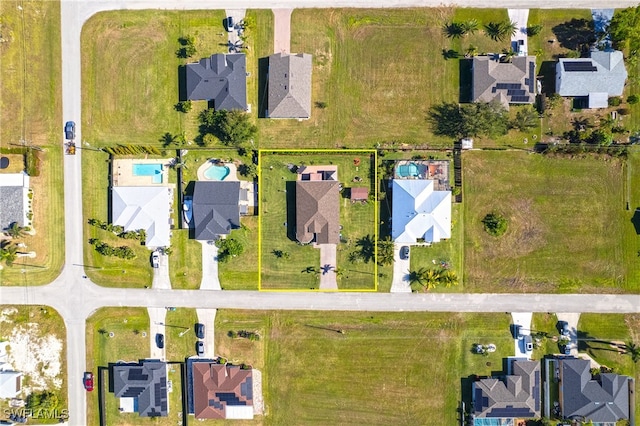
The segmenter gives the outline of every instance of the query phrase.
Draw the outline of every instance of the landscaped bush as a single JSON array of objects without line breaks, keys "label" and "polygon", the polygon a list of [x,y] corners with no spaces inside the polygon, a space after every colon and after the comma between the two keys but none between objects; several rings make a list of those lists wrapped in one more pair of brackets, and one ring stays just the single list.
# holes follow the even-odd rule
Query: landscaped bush
[{"label": "landscaped bush", "polygon": [[484,228],[486,232],[493,236],[498,237],[502,235],[506,232],[508,226],[508,222],[506,218],[498,212],[493,212],[486,215],[482,221]]},{"label": "landscaped bush", "polygon": [[103,147],[102,150],[107,153],[113,155],[132,155],[141,154],[160,155],[161,153],[157,147],[149,145],[123,145],[119,144],[111,147]]},{"label": "landscaped bush", "polygon": [[640,99],[637,95],[633,94],[629,96],[628,95],[627,102],[630,104],[637,104]]},{"label": "landscaped bush", "polygon": [[609,99],[608,97],[608,102],[609,106],[619,106],[622,102],[621,98],[619,97],[610,97]]}]

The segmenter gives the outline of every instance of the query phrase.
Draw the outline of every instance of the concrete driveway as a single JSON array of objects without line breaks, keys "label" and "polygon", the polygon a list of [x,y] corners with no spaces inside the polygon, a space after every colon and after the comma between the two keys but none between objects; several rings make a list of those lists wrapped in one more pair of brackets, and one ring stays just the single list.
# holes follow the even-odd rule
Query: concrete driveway
[{"label": "concrete driveway", "polygon": [[[524,312],[512,312],[511,315],[513,320],[513,324],[520,325],[521,327],[521,335],[531,335],[531,327],[532,313],[530,312],[522,313]],[[514,341],[514,348],[515,356],[530,359],[531,355],[526,353],[523,341],[517,338]]]},{"label": "concrete driveway", "polygon": [[290,53],[291,20],[291,16],[293,9],[273,9],[274,19],[274,53]]},{"label": "concrete driveway", "polygon": [[394,244],[394,257],[393,274],[392,285],[390,291],[392,293],[410,293],[411,291],[409,280],[410,262],[410,256],[404,260],[400,258],[400,249],[404,244]]},{"label": "concrete driveway", "polygon": [[217,311],[216,309],[196,309],[197,316],[198,318],[198,322],[204,325],[205,336],[204,338],[205,350],[204,357],[209,358],[214,358],[215,356],[214,336],[215,324],[215,319]]},{"label": "concrete driveway", "polygon": [[[528,54],[528,43],[526,30],[528,23],[528,19],[529,9],[508,9],[508,15],[510,20],[516,24],[517,29],[515,34],[511,38],[512,47],[515,52],[518,53],[519,49],[523,50],[525,56]],[[521,47],[518,46],[522,43]]]},{"label": "concrete driveway", "polygon": [[335,270],[337,262],[337,244],[319,244],[315,246],[320,250],[320,290],[338,290],[337,281]]},{"label": "concrete driveway", "polygon": [[169,272],[169,259],[167,255],[160,253],[159,256],[159,268],[153,268],[153,274],[152,289],[171,289],[170,277]]},{"label": "concrete driveway", "polygon": [[[149,337],[150,345],[150,358],[164,360],[166,359],[166,335],[165,330],[166,308],[147,308],[150,321]],[[163,334],[165,339],[163,348],[158,348],[156,338],[157,334]]]},{"label": "concrete driveway", "polygon": [[[235,25],[239,24],[244,18],[246,13],[246,9],[227,9],[225,12],[227,17],[232,17]],[[238,35],[238,31],[234,29],[233,31],[228,32],[228,40],[233,44],[240,40]],[[226,32],[226,27],[225,30]]]},{"label": "concrete driveway", "polygon": [[571,354],[573,356],[578,356],[578,346],[577,333],[580,313],[556,313],[557,318],[559,323],[562,321],[567,322],[570,332]]},{"label": "concrete driveway", "polygon": [[204,241],[200,241],[202,248],[202,277],[200,287],[201,290],[221,290],[218,273],[218,263],[217,259],[218,253],[218,247],[212,242]]}]

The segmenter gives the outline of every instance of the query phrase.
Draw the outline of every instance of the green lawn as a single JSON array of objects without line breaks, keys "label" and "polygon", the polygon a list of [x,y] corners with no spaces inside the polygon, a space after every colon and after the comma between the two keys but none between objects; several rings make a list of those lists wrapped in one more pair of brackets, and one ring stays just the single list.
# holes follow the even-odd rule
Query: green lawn
[{"label": "green lawn", "polygon": [[[333,164],[338,166],[338,178],[344,188],[355,186],[371,187],[374,182],[371,178],[372,171],[369,159],[370,152],[357,152],[341,153],[317,152],[300,154],[290,153],[261,153],[260,165],[261,173],[260,211],[261,261],[261,289],[293,288],[298,289],[317,288],[319,281],[318,274],[302,272],[308,267],[320,268],[320,251],[309,245],[298,245],[293,234],[295,219],[295,207],[292,200],[295,190],[296,174],[289,171],[286,164]],[[337,269],[342,271],[343,275],[337,277],[339,289],[375,289],[375,262],[353,264],[347,260],[350,253],[356,250],[358,241],[368,236],[375,240],[375,204],[370,202],[363,204],[353,204],[345,198],[341,198],[340,217],[342,240],[338,247]],[[289,253],[290,259],[276,257],[274,253],[278,250]],[[361,160],[359,167],[354,165],[355,157]],[[356,177],[362,180],[357,183],[353,183]]]},{"label": "green lawn", "polygon": [[258,216],[241,217],[241,228],[232,231],[228,238],[233,238],[241,242],[245,248],[243,253],[223,263],[219,263],[219,278],[222,289],[227,290],[258,290],[259,275],[258,268]]},{"label": "green lawn", "polygon": [[0,272],[0,284],[5,285],[38,285],[50,282],[59,274],[64,258],[64,234],[62,178],[63,168],[55,166],[62,162],[62,151],[60,147],[62,132],[61,126],[60,7],[59,2],[35,1],[19,5],[14,2],[0,2],[0,15],[2,19],[2,42],[0,46],[0,103],[2,110],[0,117],[0,148],[12,148],[24,141],[45,151],[36,153],[40,158],[39,176],[31,176],[30,185],[34,192],[33,205],[35,234],[19,240],[27,246],[27,251],[36,251],[36,257],[19,259],[12,268],[6,268]]},{"label": "green lawn", "polygon": [[[39,370],[39,374],[46,387],[37,389],[38,392],[45,390],[53,392],[58,397],[58,404],[55,408],[60,412],[64,409],[68,409],[68,397],[67,390],[68,382],[66,356],[66,327],[62,318],[54,309],[48,306],[40,306],[36,305],[28,306],[0,305],[1,316],[0,327],[0,342],[9,342],[8,351],[11,352],[11,346],[23,344],[29,345],[33,351],[44,351],[54,346],[52,342],[47,340],[50,335],[60,342],[61,346],[58,358],[60,373],[54,377],[46,372],[49,365],[30,356],[25,365],[31,365]],[[29,388],[33,386],[31,374],[25,374],[22,379],[23,400],[30,394]],[[7,413],[16,409],[9,406],[9,399],[0,399],[0,412]],[[57,423],[56,419],[34,421],[36,424]],[[20,366],[14,364],[14,368],[19,371]],[[16,336],[18,340],[12,341],[12,336]],[[50,357],[52,364],[55,362],[53,357]],[[54,381],[61,381],[57,386]]]},{"label": "green lawn", "polygon": [[170,271],[170,277],[172,288],[177,289],[199,289],[202,277],[202,245],[197,241],[189,238],[189,229],[172,230],[173,233],[171,246],[173,251],[169,257]]},{"label": "green lawn", "polygon": [[[519,152],[485,152],[464,153],[464,188],[465,290],[475,292],[539,291],[544,292],[633,292],[638,290],[637,271],[637,260],[632,258],[638,250],[637,236],[632,242],[625,236],[635,232],[630,219],[632,213],[624,210],[622,161],[599,157],[572,158],[535,155]],[[482,218],[491,211],[498,211],[509,219],[507,234],[497,239],[483,231]]]},{"label": "green lawn", "polygon": [[[216,320],[216,345],[220,354],[236,361],[249,363],[263,372],[263,390],[269,415],[264,418],[265,424],[381,424],[455,424],[462,383],[470,394],[470,384],[466,379],[470,374],[487,375],[502,368],[502,358],[513,354],[513,344],[509,332],[510,316],[503,314],[446,314],[323,312],[272,312],[219,310]],[[227,338],[228,330],[258,331],[262,338],[257,342]],[[471,353],[473,343],[495,343],[498,350],[486,357]],[[393,401],[393,404],[381,404],[380,401]]]}]

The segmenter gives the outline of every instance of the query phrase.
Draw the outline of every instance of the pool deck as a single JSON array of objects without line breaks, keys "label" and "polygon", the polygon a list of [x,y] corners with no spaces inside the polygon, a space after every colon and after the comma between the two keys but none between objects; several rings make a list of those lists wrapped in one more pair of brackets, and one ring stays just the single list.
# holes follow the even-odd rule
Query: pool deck
[{"label": "pool deck", "polygon": [[[112,186],[174,186],[167,183],[169,180],[168,173],[169,165],[172,159],[115,159],[112,165]],[[153,176],[135,176],[133,173],[133,164],[163,164],[162,175],[162,183],[153,183]]]},{"label": "pool deck", "polygon": [[239,181],[237,174],[237,167],[234,163],[230,162],[223,162],[219,160],[215,159],[209,159],[203,164],[198,168],[197,173],[198,180],[203,181],[210,181],[213,179],[208,179],[204,174],[205,170],[211,167],[216,166],[225,166],[229,168],[229,176],[225,177],[224,181]]},{"label": "pool deck", "polygon": [[[422,179],[435,181],[435,185],[434,189],[438,191],[447,191],[451,189],[450,185],[449,168],[449,160],[400,160],[396,162],[394,169],[394,179]],[[400,166],[406,166],[411,164],[423,167],[424,174],[421,174],[417,176],[402,176],[397,173]]]}]

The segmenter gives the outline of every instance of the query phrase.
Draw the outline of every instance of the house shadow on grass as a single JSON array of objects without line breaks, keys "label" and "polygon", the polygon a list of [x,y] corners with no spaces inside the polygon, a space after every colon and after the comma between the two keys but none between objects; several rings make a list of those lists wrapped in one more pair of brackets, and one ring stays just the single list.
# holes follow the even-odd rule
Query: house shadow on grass
[{"label": "house shadow on grass", "polygon": [[295,230],[296,210],[296,206],[295,181],[286,181],[286,187],[285,185],[286,193],[287,227],[287,236],[291,241],[297,242]]},{"label": "house shadow on grass", "polygon": [[633,215],[631,219],[631,221],[634,227],[635,231],[637,235],[640,235],[640,207],[636,207],[636,208]]},{"label": "house shadow on grass", "polygon": [[540,67],[538,75],[542,80],[542,91],[544,95],[549,96],[555,93],[555,81],[556,61],[543,61]]},{"label": "house shadow on grass", "polygon": [[268,71],[268,65],[269,61],[267,57],[263,58],[259,58],[258,63],[258,118],[266,118],[266,114],[268,105],[267,101],[268,99],[268,87],[267,83]]},{"label": "house shadow on grass", "polygon": [[460,81],[459,102],[462,103],[467,103],[472,101],[472,59],[460,59],[459,64],[459,83]]},{"label": "house shadow on grass", "polygon": [[178,102],[182,102],[187,100],[187,95],[186,72],[186,65],[179,65],[177,70],[178,74]]}]

